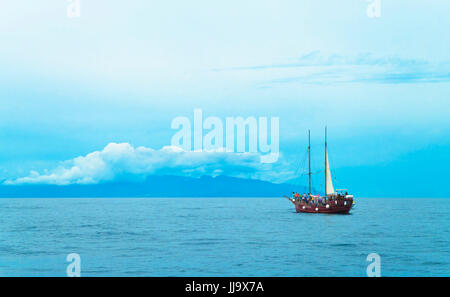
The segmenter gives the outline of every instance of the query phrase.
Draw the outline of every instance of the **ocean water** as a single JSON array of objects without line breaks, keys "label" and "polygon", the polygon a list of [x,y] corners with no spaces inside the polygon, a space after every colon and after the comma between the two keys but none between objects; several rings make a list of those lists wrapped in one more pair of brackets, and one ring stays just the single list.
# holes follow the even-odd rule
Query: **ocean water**
[{"label": "ocean water", "polygon": [[81,276],[365,276],[368,263],[366,259],[369,252],[381,255],[381,276],[450,276],[450,199],[356,199],[357,203],[350,215],[297,214],[291,204],[285,199],[226,198],[128,199],[0,199],[0,276],[66,276],[66,256],[70,253],[78,253],[81,258]]}]

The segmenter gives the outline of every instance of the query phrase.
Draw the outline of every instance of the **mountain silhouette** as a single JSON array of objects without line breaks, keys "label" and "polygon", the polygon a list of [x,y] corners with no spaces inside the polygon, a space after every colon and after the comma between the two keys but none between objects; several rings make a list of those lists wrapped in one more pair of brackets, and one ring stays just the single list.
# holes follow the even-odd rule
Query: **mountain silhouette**
[{"label": "mountain silhouette", "polygon": [[85,185],[76,184],[70,185],[4,185],[0,186],[0,198],[49,198],[90,197],[94,198],[141,197],[281,197],[284,195],[289,195],[294,191],[302,193],[306,191],[305,187],[288,184],[277,184],[265,181],[222,176],[215,177],[205,176],[198,178],[175,176],[149,176],[147,179],[141,182],[119,181]]}]

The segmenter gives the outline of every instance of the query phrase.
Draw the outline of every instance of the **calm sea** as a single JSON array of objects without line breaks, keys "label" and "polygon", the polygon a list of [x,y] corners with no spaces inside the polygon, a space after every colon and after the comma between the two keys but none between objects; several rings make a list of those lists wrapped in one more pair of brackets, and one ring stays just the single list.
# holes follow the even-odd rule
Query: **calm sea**
[{"label": "calm sea", "polygon": [[286,199],[245,199],[227,198],[193,199],[187,198],[165,199],[0,199],[0,276],[66,276],[66,256],[70,253],[78,253],[81,258],[81,276],[366,276],[367,258],[368,253],[376,253],[381,256],[381,276],[450,276],[450,199],[356,199],[357,204],[350,215],[297,214]]}]

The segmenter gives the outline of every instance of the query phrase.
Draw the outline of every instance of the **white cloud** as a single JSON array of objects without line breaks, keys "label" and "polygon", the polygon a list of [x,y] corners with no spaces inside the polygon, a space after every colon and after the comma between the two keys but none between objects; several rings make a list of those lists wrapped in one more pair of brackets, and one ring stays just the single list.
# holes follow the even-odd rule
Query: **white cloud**
[{"label": "white cloud", "polygon": [[[93,184],[106,181],[129,179],[143,179],[149,175],[181,175],[198,177],[205,175],[224,175],[240,177],[270,179],[273,173],[271,164],[260,164],[260,154],[254,153],[228,153],[223,150],[208,152],[196,152],[184,151],[178,147],[166,146],[159,150],[143,147],[135,148],[127,143],[110,143],[103,150],[94,152],[63,162],[54,170],[46,171],[42,174],[34,171],[28,176],[6,181],[5,184],[13,185],[24,184],[54,184],[58,185],[79,184]],[[277,171],[278,176],[281,171]]]},{"label": "white cloud", "polygon": [[[218,69],[214,70],[219,71],[269,71],[277,70],[278,76],[274,76],[269,82],[269,84],[290,83],[323,84],[348,83],[370,83],[393,84],[420,83],[446,83],[450,81],[450,74],[448,70],[450,61],[445,60],[434,62],[418,58],[403,58],[396,56],[376,56],[370,53],[366,53],[348,56],[339,54],[327,55],[321,54],[320,51],[313,51],[294,60],[294,62],[273,64],[266,64]],[[263,85],[267,84],[265,81]]]}]

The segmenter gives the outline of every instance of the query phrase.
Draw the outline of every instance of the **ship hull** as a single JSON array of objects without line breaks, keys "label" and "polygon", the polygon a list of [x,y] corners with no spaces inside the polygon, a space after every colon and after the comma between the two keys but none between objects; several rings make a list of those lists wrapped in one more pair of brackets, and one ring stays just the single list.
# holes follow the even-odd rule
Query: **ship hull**
[{"label": "ship hull", "polygon": [[307,204],[303,202],[293,202],[296,208],[296,212],[301,213],[314,213],[337,214],[348,214],[353,206],[353,200],[342,200],[338,201],[330,201],[325,205]]}]

